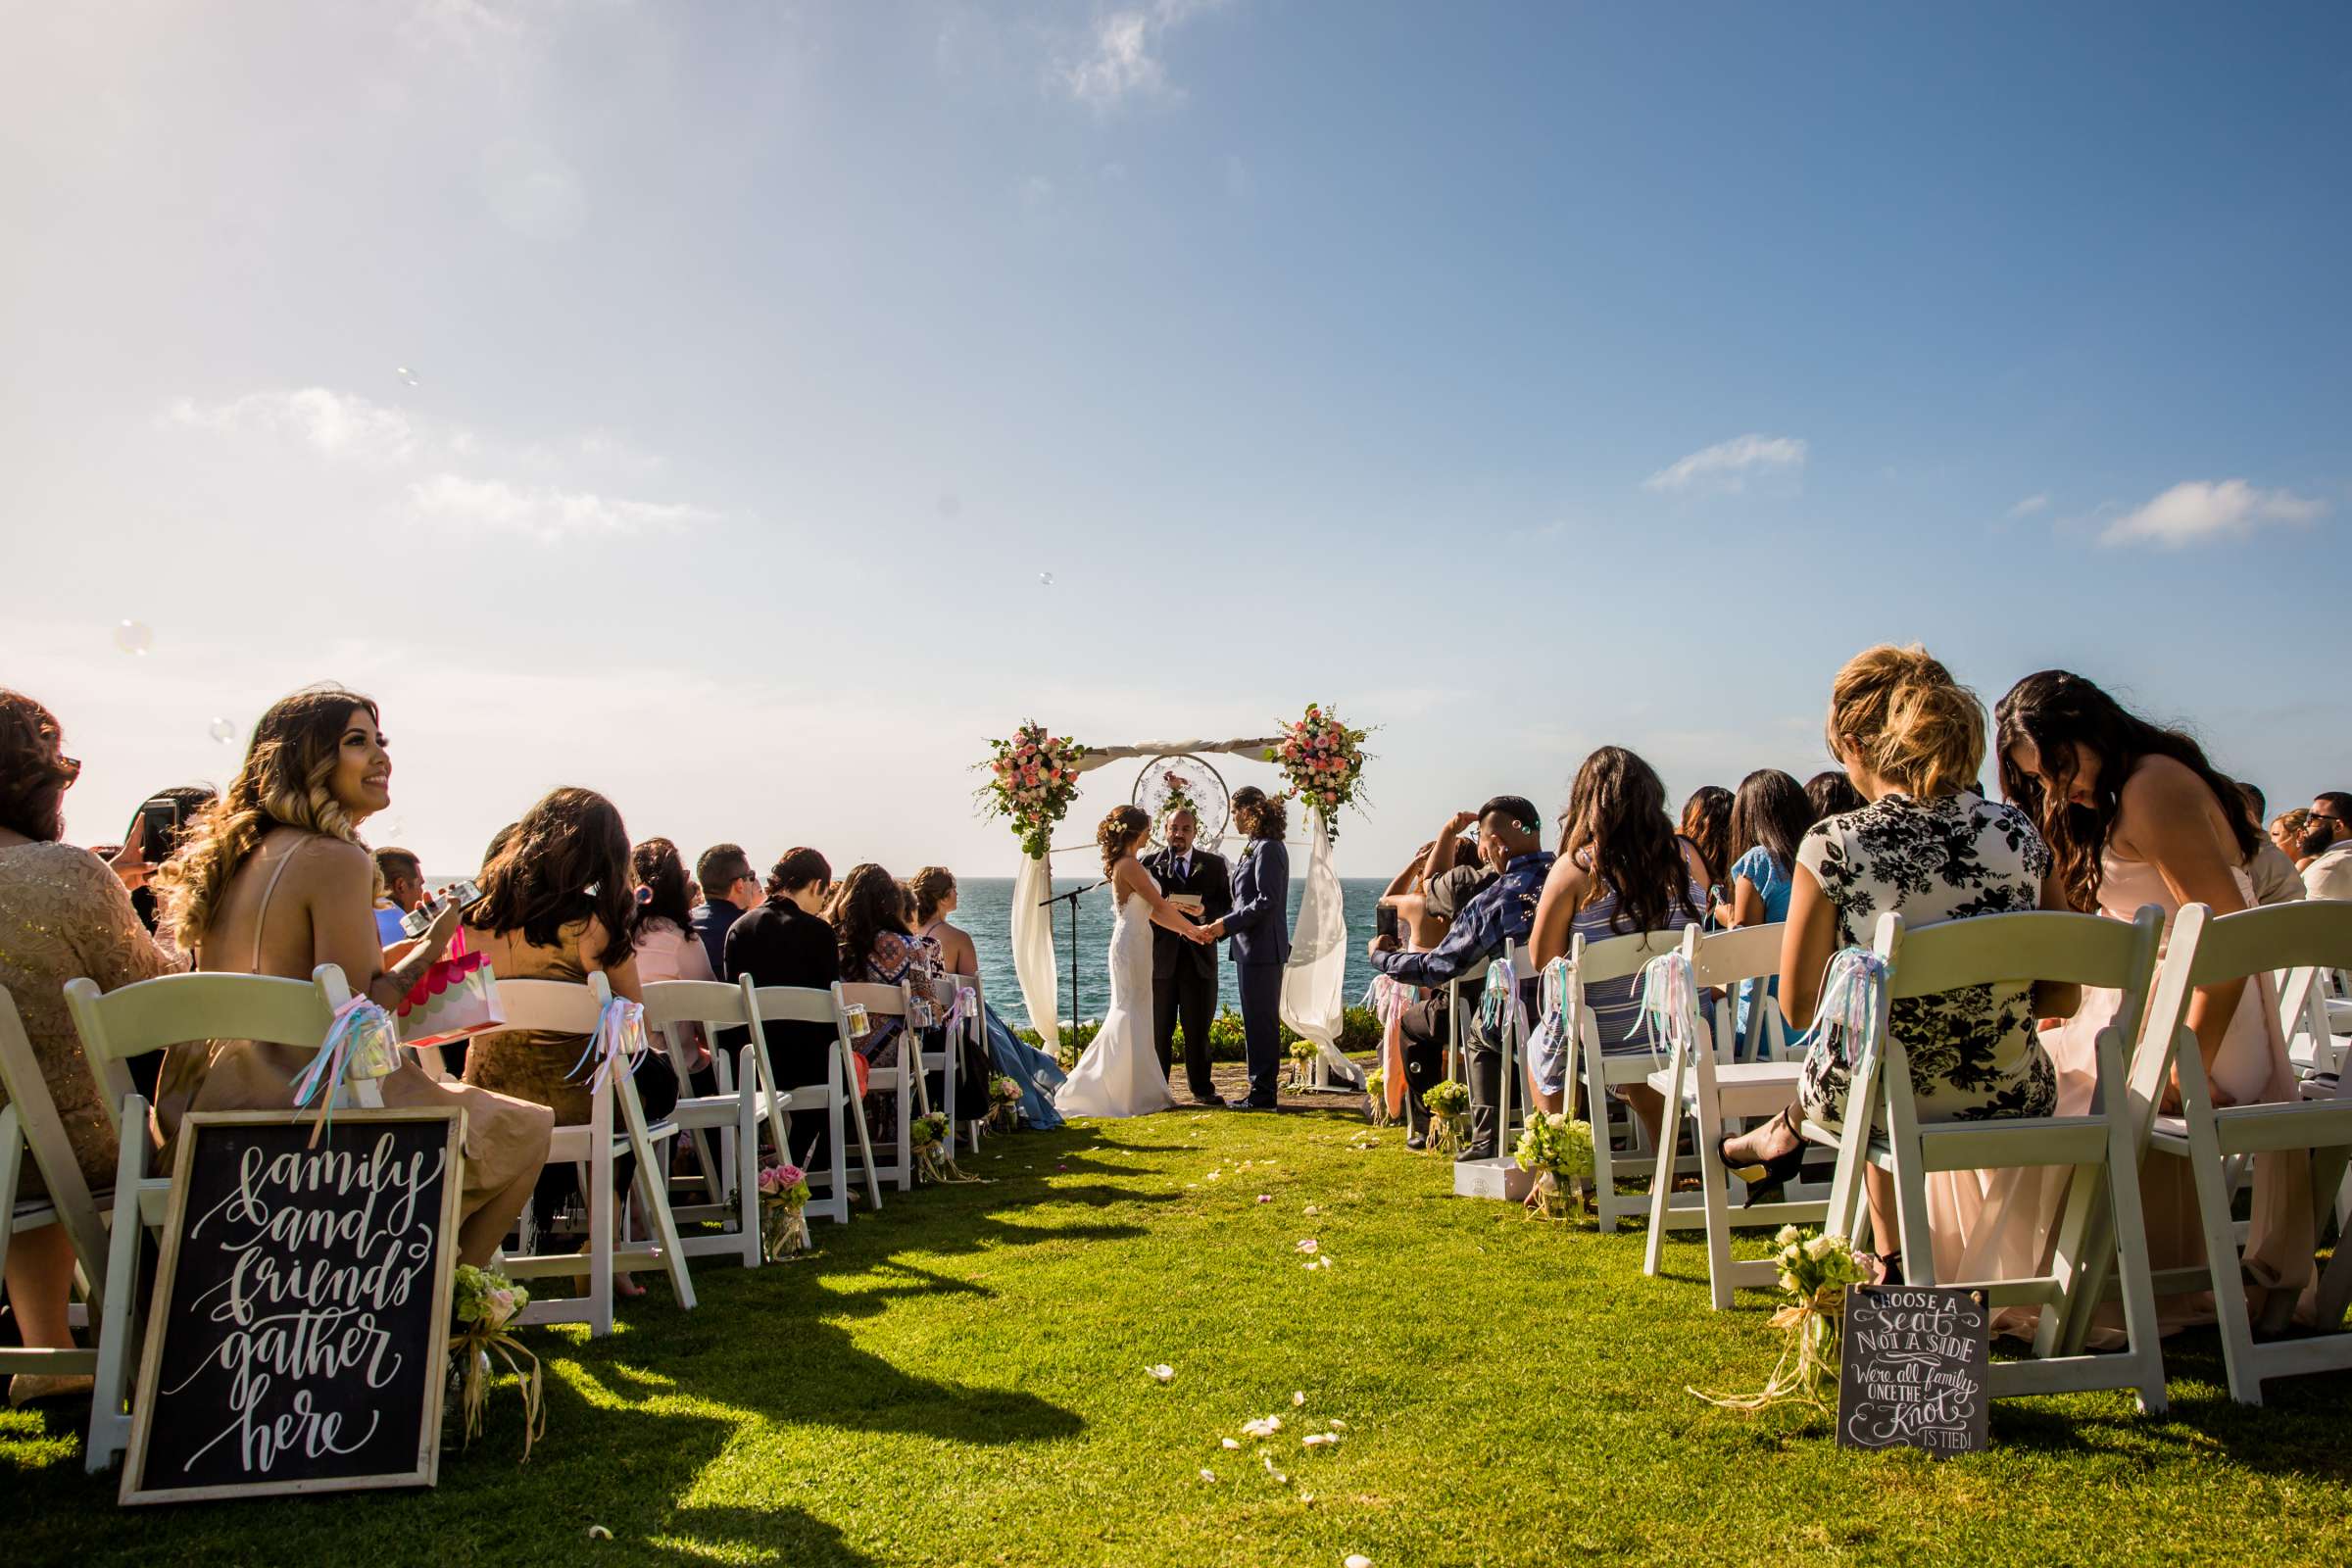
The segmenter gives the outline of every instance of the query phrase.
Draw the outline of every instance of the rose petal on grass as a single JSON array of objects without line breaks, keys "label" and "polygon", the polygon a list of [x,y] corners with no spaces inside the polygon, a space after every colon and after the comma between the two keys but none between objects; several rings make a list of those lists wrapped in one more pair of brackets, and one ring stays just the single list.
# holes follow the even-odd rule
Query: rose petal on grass
[{"label": "rose petal on grass", "polygon": [[591,1540],[601,1540],[610,1541],[613,1539],[612,1532],[600,1524],[591,1524],[587,1530],[587,1537]]},{"label": "rose petal on grass", "polygon": [[1230,1450],[1239,1450],[1242,1446],[1241,1443],[1235,1439],[1228,1437],[1221,1439],[1221,1447]]},{"label": "rose petal on grass", "polygon": [[1334,1430],[1344,1432],[1348,1430],[1348,1425],[1343,1419],[1333,1418],[1328,1423],[1329,1427]]},{"label": "rose petal on grass", "polygon": [[1168,1384],[1174,1376],[1174,1368],[1170,1365],[1163,1363],[1145,1366],[1148,1374],[1161,1384]]},{"label": "rose petal on grass", "polygon": [[1214,1473],[1206,1467],[1201,1467],[1199,1472],[1200,1479],[1205,1482],[1213,1483],[1216,1479]]},{"label": "rose petal on grass", "polygon": [[1312,1238],[1299,1240],[1296,1245],[1295,1250],[1307,1254],[1313,1254],[1319,1251],[1319,1242]]},{"label": "rose petal on grass", "polygon": [[1351,1554],[1344,1559],[1342,1568],[1374,1568],[1373,1560],[1361,1554]]},{"label": "rose petal on grass", "polygon": [[1278,1415],[1267,1415],[1245,1423],[1241,1429],[1245,1436],[1260,1439],[1268,1438],[1281,1429],[1283,1423]]},{"label": "rose petal on grass", "polygon": [[1302,1440],[1302,1446],[1309,1447],[1337,1445],[1341,1440],[1337,1434],[1326,1432],[1306,1434]]},{"label": "rose petal on grass", "polygon": [[1319,1206],[1311,1203],[1304,1206],[1304,1214],[1308,1216],[1316,1216],[1319,1212]]},{"label": "rose petal on grass", "polygon": [[1258,1203],[1267,1203],[1271,1201],[1271,1195],[1259,1194],[1254,1200]]},{"label": "rose petal on grass", "polygon": [[1302,1391],[1295,1391],[1292,1396],[1292,1403],[1294,1407],[1301,1406],[1305,1403],[1306,1397]]}]

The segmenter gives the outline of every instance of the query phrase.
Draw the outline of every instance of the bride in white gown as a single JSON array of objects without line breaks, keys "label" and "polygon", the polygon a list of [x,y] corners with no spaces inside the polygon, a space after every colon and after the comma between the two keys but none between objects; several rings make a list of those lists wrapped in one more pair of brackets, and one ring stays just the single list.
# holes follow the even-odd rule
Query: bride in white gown
[{"label": "bride in white gown", "polygon": [[1153,923],[1197,941],[1206,940],[1186,914],[1163,897],[1159,885],[1134,855],[1150,829],[1150,817],[1133,805],[1113,808],[1097,830],[1117,914],[1108,946],[1110,1003],[1100,1030],[1054,1098],[1055,1108],[1066,1117],[1128,1117],[1173,1108],[1176,1103],[1152,1040]]}]

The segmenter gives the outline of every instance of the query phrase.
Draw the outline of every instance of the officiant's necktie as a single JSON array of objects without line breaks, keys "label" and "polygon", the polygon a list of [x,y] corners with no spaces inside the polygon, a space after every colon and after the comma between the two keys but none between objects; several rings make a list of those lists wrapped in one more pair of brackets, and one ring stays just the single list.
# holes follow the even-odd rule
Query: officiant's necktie
[{"label": "officiant's necktie", "polygon": [[1175,862],[1175,879],[1180,882],[1189,880],[1189,857],[1179,856]]}]

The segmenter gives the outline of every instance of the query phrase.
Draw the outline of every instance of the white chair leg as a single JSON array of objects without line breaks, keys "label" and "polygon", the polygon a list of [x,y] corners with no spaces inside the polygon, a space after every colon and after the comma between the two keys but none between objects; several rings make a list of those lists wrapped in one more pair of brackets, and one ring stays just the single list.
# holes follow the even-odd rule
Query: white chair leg
[{"label": "white chair leg", "polygon": [[584,1202],[589,1230],[589,1328],[593,1337],[607,1337],[612,1333],[613,1313],[612,1264],[616,1200],[613,1183],[610,1105],[611,1092],[609,1088],[597,1095],[598,1108],[591,1118],[592,1135]]},{"label": "white chair leg", "polygon": [[737,1224],[742,1247],[741,1255],[744,1266],[757,1269],[763,1260],[759,1219],[757,1113],[755,1104],[748,1099],[738,1099],[738,1119],[732,1133],[735,1150],[734,1175],[737,1186]]},{"label": "white chair leg", "polygon": [[1673,1164],[1684,1109],[1684,1089],[1688,1069],[1681,1051],[1676,1052],[1661,1118],[1660,1151],[1652,1181],[1648,1233],[1644,1246],[1642,1273],[1655,1278],[1661,1266],[1663,1242],[1667,1228],[1673,1189]]},{"label": "white chair leg", "polygon": [[90,1425],[85,1446],[85,1472],[97,1475],[110,1467],[128,1443],[129,1355],[139,1317],[136,1310],[138,1250],[144,1223],[138,1193],[146,1174],[147,1103],[135,1095],[125,1099],[120,1125],[134,1132],[121,1139],[105,1290],[103,1298]]},{"label": "white chair leg", "polygon": [[1733,1265],[1729,1214],[1730,1179],[1718,1147],[1722,1134],[1721,1108],[1713,1102],[1702,1098],[1698,1107],[1697,1136],[1709,1275],[1710,1304],[1714,1310],[1729,1310],[1733,1304]]}]

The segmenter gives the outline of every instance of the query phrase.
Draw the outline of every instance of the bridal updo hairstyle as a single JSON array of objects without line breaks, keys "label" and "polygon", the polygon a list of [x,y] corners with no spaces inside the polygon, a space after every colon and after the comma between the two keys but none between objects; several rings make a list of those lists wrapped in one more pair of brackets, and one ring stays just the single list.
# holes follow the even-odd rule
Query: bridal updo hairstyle
[{"label": "bridal updo hairstyle", "polygon": [[1940,799],[1974,787],[1984,760],[1986,729],[1982,702],[1920,645],[1879,644],[1856,655],[1840,669],[1834,683],[1826,733],[1832,753],[1842,760],[1849,749],[1857,752],[1864,768],[1915,800]]},{"label": "bridal updo hairstyle", "polygon": [[829,912],[836,933],[841,972],[846,979],[865,973],[869,957],[881,933],[892,932],[904,937],[911,935],[905,918],[906,898],[902,886],[885,868],[869,861],[853,867],[846,875]]},{"label": "bridal updo hairstyle", "polygon": [[565,786],[550,793],[526,811],[508,840],[478,875],[483,898],[466,915],[466,924],[497,935],[520,929],[527,944],[541,948],[562,948],[564,928],[594,916],[607,934],[607,954],[625,955],[634,947],[637,908],[631,889],[631,849],[622,816],[611,801],[593,790]]},{"label": "bridal updo hairstyle", "polygon": [[1232,814],[1236,825],[1246,837],[1255,840],[1281,840],[1287,828],[1287,809],[1283,798],[1269,796],[1261,789],[1251,784],[1234,792],[1231,798]]},{"label": "bridal updo hairstyle", "polygon": [[[191,949],[203,941],[227,884],[271,829],[283,825],[360,844],[355,825],[328,788],[354,710],[364,710],[372,725],[379,713],[373,700],[340,688],[322,685],[292,694],[271,706],[256,724],[242,766],[224,794],[198,817],[175,857],[156,873],[163,890],[163,920],[182,948]],[[373,892],[380,898],[383,886],[378,874]]]},{"label": "bridal updo hairstyle", "polygon": [[[2120,789],[2145,757],[2171,758],[2194,772],[2213,794],[2229,823],[2241,864],[2252,858],[2262,841],[2236,785],[2212,767],[2198,743],[2184,731],[2158,726],[2131,712],[2092,681],[2064,670],[2045,670],[2024,678],[1998,703],[1995,714],[2001,787],[2006,797],[2034,819],[2052,851],[2062,884],[2076,908],[2095,912],[2102,879],[2102,855],[2120,808]],[[2031,740],[2043,769],[2057,784],[2046,793],[2039,777],[2018,765],[2012,755],[2019,742]],[[2078,761],[2077,745],[2095,775],[2089,780],[2093,804],[2086,807],[2070,802]]]},{"label": "bridal updo hairstyle", "polygon": [[1141,808],[1133,805],[1115,807],[1106,814],[1099,826],[1096,838],[1102,854],[1104,876],[1108,877],[1119,858],[1133,851],[1149,833],[1152,818]]},{"label": "bridal updo hairstyle", "polygon": [[37,842],[55,842],[64,836],[63,797],[72,775],[52,755],[62,733],[55,715],[38,701],[10,689],[0,688],[0,826]]}]

